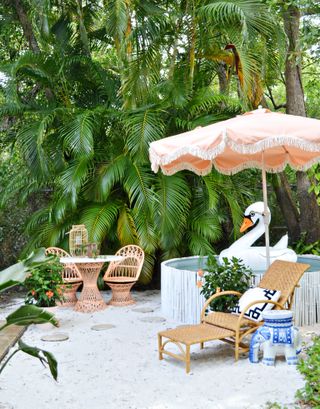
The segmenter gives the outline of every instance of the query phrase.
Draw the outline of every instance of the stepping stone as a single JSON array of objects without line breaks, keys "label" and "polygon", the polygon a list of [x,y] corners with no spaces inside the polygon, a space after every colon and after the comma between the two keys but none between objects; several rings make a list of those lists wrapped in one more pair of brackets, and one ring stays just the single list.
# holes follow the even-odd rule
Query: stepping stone
[{"label": "stepping stone", "polygon": [[139,308],[136,308],[131,311],[142,313],[149,313],[154,312],[154,309],[149,307],[143,307]]},{"label": "stepping stone", "polygon": [[141,321],[151,323],[158,323],[166,321],[166,319],[162,317],[143,317],[138,319]]},{"label": "stepping stone", "polygon": [[64,333],[53,333],[55,334],[46,335],[41,337],[42,342],[43,341],[50,342],[59,342],[68,340],[69,338],[68,334]]},{"label": "stepping stone", "polygon": [[115,328],[115,325],[111,324],[99,324],[92,326],[91,329],[96,331],[100,331],[107,330],[113,328]]}]

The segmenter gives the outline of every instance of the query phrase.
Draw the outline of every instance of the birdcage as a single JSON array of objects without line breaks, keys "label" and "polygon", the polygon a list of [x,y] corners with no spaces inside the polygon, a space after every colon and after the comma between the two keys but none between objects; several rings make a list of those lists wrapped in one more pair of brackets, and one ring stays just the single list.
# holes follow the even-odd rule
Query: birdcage
[{"label": "birdcage", "polygon": [[81,225],[73,225],[72,228],[69,233],[69,251],[72,256],[80,256],[86,253],[86,246],[88,242],[88,232],[84,224]]}]

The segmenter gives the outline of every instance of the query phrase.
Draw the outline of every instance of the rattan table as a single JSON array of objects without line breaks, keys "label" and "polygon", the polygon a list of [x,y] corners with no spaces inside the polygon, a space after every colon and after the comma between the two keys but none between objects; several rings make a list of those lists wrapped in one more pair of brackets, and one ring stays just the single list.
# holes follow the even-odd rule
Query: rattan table
[{"label": "rattan table", "polygon": [[[182,326],[174,329],[165,330],[158,333],[158,339],[159,359],[162,360],[164,353],[186,363],[186,373],[190,373],[190,346],[194,344],[200,344],[200,348],[203,350],[204,342],[220,339],[231,337],[234,335],[234,331],[229,330],[215,326],[206,324],[201,324],[197,325]],[[182,354],[177,354],[167,350],[165,350],[165,346],[169,343],[176,344]],[[162,337],[169,338],[163,342]],[[184,350],[182,345],[186,345]]]},{"label": "rattan table", "polygon": [[65,264],[72,263],[76,264],[81,274],[83,282],[83,288],[78,301],[75,305],[74,310],[82,312],[92,312],[104,309],[107,305],[103,299],[101,294],[97,286],[97,280],[100,270],[106,262],[115,261],[119,261],[124,257],[112,255],[107,255],[103,256],[99,256],[95,258],[83,257],[64,257],[60,258],[60,262]]}]

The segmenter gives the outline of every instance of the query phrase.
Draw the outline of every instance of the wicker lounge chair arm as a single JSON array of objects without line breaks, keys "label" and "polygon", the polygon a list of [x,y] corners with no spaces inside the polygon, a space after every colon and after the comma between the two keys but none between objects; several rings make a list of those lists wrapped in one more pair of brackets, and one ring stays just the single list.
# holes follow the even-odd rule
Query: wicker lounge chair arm
[{"label": "wicker lounge chair arm", "polygon": [[282,305],[275,301],[269,300],[257,300],[253,301],[244,308],[244,309],[240,314],[238,320],[238,328],[242,327],[241,326],[241,321],[244,317],[244,315],[248,309],[252,306],[256,304],[262,303],[263,304],[273,304],[277,306],[281,309],[285,309]]},{"label": "wicker lounge chair arm", "polygon": [[223,291],[217,292],[210,297],[209,298],[205,303],[203,307],[201,312],[200,319],[202,321],[205,315],[206,310],[210,303],[215,299],[221,296],[226,295],[235,295],[239,297],[241,297],[242,294],[240,292],[234,291],[228,290],[230,291]]}]

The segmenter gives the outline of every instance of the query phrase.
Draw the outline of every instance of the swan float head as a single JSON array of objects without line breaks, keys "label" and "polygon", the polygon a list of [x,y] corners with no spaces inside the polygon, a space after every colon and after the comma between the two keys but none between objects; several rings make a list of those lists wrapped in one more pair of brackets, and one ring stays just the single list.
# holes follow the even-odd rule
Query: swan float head
[{"label": "swan float head", "polygon": [[[244,215],[244,219],[242,224],[240,228],[241,233],[245,231],[249,228],[255,225],[259,222],[259,223],[264,222],[264,216],[265,212],[264,207],[264,203],[262,202],[256,202],[251,205],[245,210]],[[268,216],[267,223],[269,224],[271,220],[270,211],[268,207]]]},{"label": "swan float head", "polygon": [[[265,210],[263,202],[256,202],[251,205],[245,210],[243,223],[240,228],[240,232],[244,232],[251,227],[251,229],[228,248],[222,251],[219,256],[219,262],[222,263],[225,257],[229,259],[235,257],[242,260],[246,265],[254,270],[264,270],[266,266],[266,248],[261,246],[253,246],[256,240],[262,236],[265,232],[266,227],[265,222]],[[284,235],[273,247],[270,247],[270,261],[271,263],[277,259],[296,262],[297,256],[293,250],[288,248],[288,236]],[[271,217],[269,209],[267,209],[267,224],[270,224]]]}]

